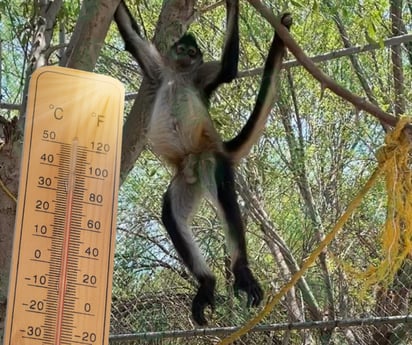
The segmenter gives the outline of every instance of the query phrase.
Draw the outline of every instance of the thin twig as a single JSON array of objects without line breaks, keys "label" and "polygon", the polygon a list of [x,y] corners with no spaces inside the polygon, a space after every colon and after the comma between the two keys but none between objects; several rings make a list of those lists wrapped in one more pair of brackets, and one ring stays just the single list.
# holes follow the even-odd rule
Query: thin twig
[{"label": "thin twig", "polygon": [[0,178],[0,188],[16,203],[17,203],[17,199],[7,187]]},{"label": "thin twig", "polygon": [[0,103],[0,109],[13,110],[20,110],[21,106],[21,104],[2,103]]},{"label": "thin twig", "polygon": [[207,6],[197,11],[197,15],[199,16],[207,12],[214,10],[216,8],[225,4],[225,2],[224,0],[220,0],[213,4]]}]

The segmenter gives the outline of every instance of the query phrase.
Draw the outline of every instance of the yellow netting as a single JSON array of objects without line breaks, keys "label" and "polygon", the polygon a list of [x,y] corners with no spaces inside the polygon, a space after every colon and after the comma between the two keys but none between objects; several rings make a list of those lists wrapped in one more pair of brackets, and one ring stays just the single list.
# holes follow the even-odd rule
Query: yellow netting
[{"label": "yellow netting", "polygon": [[382,235],[382,247],[384,259],[378,266],[369,268],[366,272],[360,274],[367,276],[366,284],[372,284],[383,281],[387,283],[391,281],[405,258],[411,252],[412,228],[411,224],[412,212],[412,187],[410,163],[411,141],[403,129],[412,122],[410,118],[402,117],[398,123],[396,128],[386,136],[384,146],[380,148],[377,154],[379,165],[355,198],[349,205],[332,230],[312,253],[303,263],[301,269],[293,275],[290,281],[281,288],[277,294],[269,297],[266,306],[253,318],[247,322],[244,326],[221,341],[218,345],[226,345],[230,344],[253,328],[265,317],[269,314],[274,307],[297,282],[325,248],[334,238],[361,202],[364,196],[374,184],[382,172],[385,174],[387,192],[388,196],[387,217]]}]

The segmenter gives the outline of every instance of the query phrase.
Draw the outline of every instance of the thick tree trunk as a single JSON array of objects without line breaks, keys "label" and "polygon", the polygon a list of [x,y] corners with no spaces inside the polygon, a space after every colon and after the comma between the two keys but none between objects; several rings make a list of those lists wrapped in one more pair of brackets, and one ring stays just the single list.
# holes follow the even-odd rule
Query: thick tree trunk
[{"label": "thick tree trunk", "polygon": [[10,143],[6,143],[0,151],[0,177],[2,184],[0,188],[0,343],[2,343],[7,299],[7,291],[9,275],[9,270],[11,262],[11,254],[14,226],[16,207],[16,202],[7,193],[17,196],[20,158],[20,150],[16,148]]},{"label": "thick tree trunk", "polygon": [[63,65],[72,68],[88,71],[93,71],[98,58],[115,11],[120,1],[121,0],[96,0],[94,1],[84,1],[81,10],[75,29],[64,57]]}]

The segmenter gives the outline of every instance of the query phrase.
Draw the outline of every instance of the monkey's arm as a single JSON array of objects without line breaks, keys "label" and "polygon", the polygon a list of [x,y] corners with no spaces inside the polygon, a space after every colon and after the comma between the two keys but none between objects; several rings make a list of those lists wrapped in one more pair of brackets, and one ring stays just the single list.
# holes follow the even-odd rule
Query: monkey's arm
[{"label": "monkey's arm", "polygon": [[[208,100],[211,95],[221,83],[229,83],[237,76],[239,56],[239,0],[226,0],[227,11],[226,24],[226,30],[225,41],[222,54],[221,62],[217,66],[214,62],[204,64],[204,70],[199,71],[200,76],[199,78],[203,83],[203,89]],[[215,73],[210,73],[211,71],[215,71]]]},{"label": "monkey's arm", "polygon": [[217,82],[223,83],[227,83],[232,81],[237,75],[238,70],[239,52],[239,0],[227,0],[227,29],[222,57],[221,65],[221,69],[218,78]]},{"label": "monkey's arm", "polygon": [[125,43],[125,49],[130,52],[137,61],[145,74],[148,78],[154,81],[158,81],[160,78],[160,71],[163,64],[162,57],[154,45],[144,40],[141,36],[139,28],[124,1],[122,0],[119,5],[114,15],[114,18],[120,33]]},{"label": "monkey's arm", "polygon": [[[269,114],[272,108],[276,95],[279,82],[279,75],[284,55],[286,51],[284,43],[277,34],[275,34],[270,49],[264,68],[261,84],[255,105],[250,117],[245,125],[236,137],[224,143],[226,150],[234,163],[238,162],[242,158],[247,156],[252,147],[260,136],[265,126]],[[292,18],[290,14],[284,14],[281,19],[282,24],[289,29],[292,23]]]}]

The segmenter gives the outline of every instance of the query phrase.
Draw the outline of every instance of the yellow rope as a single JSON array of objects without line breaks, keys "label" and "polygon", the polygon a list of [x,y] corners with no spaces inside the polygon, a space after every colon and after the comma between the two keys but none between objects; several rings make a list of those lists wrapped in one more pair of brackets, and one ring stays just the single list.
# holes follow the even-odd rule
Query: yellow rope
[{"label": "yellow rope", "polygon": [[[255,317],[250,320],[241,328],[222,340],[218,345],[226,345],[230,344],[248,332],[270,313],[275,306],[298,281],[315,261],[323,250],[328,246],[361,202],[364,196],[375,183],[382,171],[385,171],[387,179],[387,187],[391,184],[398,187],[397,192],[400,187],[397,181],[398,175],[393,173],[391,178],[388,178],[388,172],[400,166],[394,164],[395,168],[391,167],[394,163],[393,160],[402,161],[402,168],[408,162],[409,152],[409,142],[403,131],[406,124],[410,123],[410,119],[402,118],[398,123],[393,132],[389,133],[385,139],[386,146],[378,151],[378,157],[379,165],[355,198],[348,206],[345,212],[339,219],[330,233],[320,242],[318,246],[303,263],[301,269],[293,275],[289,282],[282,287],[277,294],[270,297],[266,305]],[[391,214],[401,213],[405,216],[401,220],[405,222],[405,226],[409,226],[411,221],[408,217],[412,214],[412,208],[411,203],[408,203],[408,208],[403,208],[404,204],[398,200],[397,203],[388,203],[392,206]],[[384,248],[397,248],[400,244],[395,242],[399,236],[384,236]],[[410,250],[411,242],[411,237],[410,235],[402,255]],[[409,188],[411,185],[410,169],[406,169],[405,174],[408,174],[409,178],[405,183]],[[401,207],[401,212],[396,208],[393,207]],[[403,139],[399,146],[399,138]],[[387,223],[393,221],[389,217]],[[400,228],[396,230],[399,235]],[[401,264],[401,258],[397,263]],[[393,252],[389,249],[389,253]]]},{"label": "yellow rope", "polygon": [[1,189],[3,189],[6,194],[15,202],[17,203],[17,199],[7,187],[0,178],[0,185]]},{"label": "yellow rope", "polygon": [[406,117],[402,117],[394,130],[386,136],[384,146],[378,150],[377,155],[379,163],[386,162],[384,166],[385,181],[387,193],[387,212],[386,219],[381,236],[382,252],[382,258],[381,262],[374,266],[370,266],[365,272],[355,274],[363,280],[363,290],[367,290],[371,286],[379,282],[387,287],[393,280],[395,275],[400,268],[406,257],[412,253],[412,193],[411,150],[411,143],[407,132],[402,130],[406,125],[411,122],[411,118]]}]

